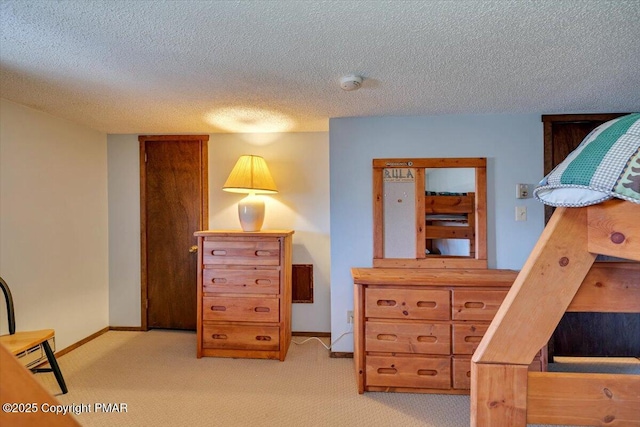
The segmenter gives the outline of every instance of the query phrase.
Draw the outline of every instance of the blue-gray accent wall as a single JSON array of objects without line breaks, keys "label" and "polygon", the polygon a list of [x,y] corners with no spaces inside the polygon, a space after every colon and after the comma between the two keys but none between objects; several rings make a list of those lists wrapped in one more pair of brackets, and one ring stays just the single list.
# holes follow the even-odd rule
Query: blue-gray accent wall
[{"label": "blue-gray accent wall", "polygon": [[[540,115],[499,114],[495,115],[452,115],[409,117],[336,118],[330,120],[330,172],[331,284],[331,331],[334,339],[350,329],[345,312],[353,309],[353,286],[350,271],[351,267],[371,267],[373,254],[372,193],[372,158],[409,157],[421,158],[436,157],[487,157],[487,243],[489,268],[521,269],[544,227],[544,206],[532,198],[516,200],[516,183],[536,184],[543,176],[543,128]],[[353,352],[353,338],[348,335],[335,343],[332,352]],[[515,222],[515,206],[525,206],[527,210],[527,221]]]}]

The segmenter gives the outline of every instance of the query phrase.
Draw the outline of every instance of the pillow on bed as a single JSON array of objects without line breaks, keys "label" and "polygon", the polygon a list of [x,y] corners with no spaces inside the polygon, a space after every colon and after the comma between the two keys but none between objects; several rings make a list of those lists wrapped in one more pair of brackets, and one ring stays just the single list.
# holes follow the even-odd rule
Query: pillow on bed
[{"label": "pillow on bed", "polygon": [[640,112],[614,119],[599,126],[588,135],[574,151],[540,182],[534,190],[534,197],[547,205],[556,206],[578,207],[596,204],[614,197],[630,201],[636,203],[640,203]]}]

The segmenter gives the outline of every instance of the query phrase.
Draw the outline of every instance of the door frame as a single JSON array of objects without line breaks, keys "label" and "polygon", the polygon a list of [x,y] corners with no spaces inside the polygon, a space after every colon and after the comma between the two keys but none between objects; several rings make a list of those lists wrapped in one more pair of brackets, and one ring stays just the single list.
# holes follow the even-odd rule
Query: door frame
[{"label": "door frame", "polygon": [[139,142],[140,182],[140,231],[141,255],[141,330],[145,331],[149,330],[148,325],[148,299],[147,266],[147,242],[146,233],[147,229],[146,212],[146,146],[147,142],[160,141],[196,141],[200,142],[200,163],[201,167],[200,174],[201,179],[200,186],[201,214],[200,219],[201,229],[208,229],[208,145],[209,135],[140,135],[138,138]]}]

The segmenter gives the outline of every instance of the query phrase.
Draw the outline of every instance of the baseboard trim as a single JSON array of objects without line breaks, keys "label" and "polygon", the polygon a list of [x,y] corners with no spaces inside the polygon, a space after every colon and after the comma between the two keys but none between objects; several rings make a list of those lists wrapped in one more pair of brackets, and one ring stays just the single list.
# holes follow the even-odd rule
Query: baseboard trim
[{"label": "baseboard trim", "polygon": [[331,333],[329,332],[292,332],[292,336],[309,337],[331,337]]},{"label": "baseboard trim", "polygon": [[110,327],[106,327],[102,329],[79,341],[59,351],[54,352],[57,358],[72,351],[73,350],[105,333],[109,331]]},{"label": "baseboard trim", "polygon": [[146,331],[140,326],[135,327],[117,326],[109,326],[109,328],[107,329],[114,331]]},{"label": "baseboard trim", "polygon": [[353,358],[353,352],[330,352],[330,358]]},{"label": "baseboard trim", "polygon": [[[140,326],[133,327],[119,326],[108,326],[71,345],[61,350],[55,352],[56,357],[62,356],[81,346],[107,332],[111,330],[114,331],[135,331],[133,332],[146,331]],[[331,332],[306,332],[292,332],[292,336],[309,337],[322,337],[331,338]],[[335,358],[353,358],[353,353],[330,352],[330,357]]]}]

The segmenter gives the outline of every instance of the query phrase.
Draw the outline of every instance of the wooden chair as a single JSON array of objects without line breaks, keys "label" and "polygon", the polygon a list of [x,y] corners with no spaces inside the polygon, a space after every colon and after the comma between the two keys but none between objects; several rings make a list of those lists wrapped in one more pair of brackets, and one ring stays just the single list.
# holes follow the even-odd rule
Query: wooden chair
[{"label": "wooden chair", "polygon": [[0,344],[4,345],[10,353],[15,356],[32,348],[37,346],[41,346],[45,353],[48,361],[51,368],[34,368],[30,369],[33,373],[48,372],[53,372],[60,387],[64,395],[68,390],[54,354],[48,341],[54,337],[55,333],[53,329],[47,329],[41,330],[16,332],[15,321],[15,315],[12,295],[6,282],[0,276],[0,286],[4,294],[7,308],[9,334],[0,336]]}]

